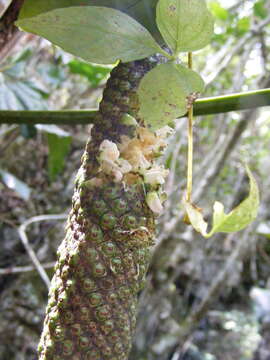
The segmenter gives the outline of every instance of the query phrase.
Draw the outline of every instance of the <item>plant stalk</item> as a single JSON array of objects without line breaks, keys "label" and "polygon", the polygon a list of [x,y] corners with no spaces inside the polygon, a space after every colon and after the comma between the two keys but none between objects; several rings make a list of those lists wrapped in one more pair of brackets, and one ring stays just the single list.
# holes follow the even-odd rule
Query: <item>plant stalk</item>
[{"label": "plant stalk", "polygon": [[[65,124],[75,126],[73,125],[86,124],[96,124],[97,122],[96,118],[97,110],[95,109],[88,110],[72,110],[50,111],[24,111],[4,110],[0,110],[0,124],[51,124],[60,125]],[[253,91],[233,94],[199,99],[195,101],[193,110],[194,116],[208,115],[212,115],[221,113],[225,113],[233,111],[241,111],[261,107],[270,106],[270,88]]]},{"label": "plant stalk", "polygon": [[118,146],[124,138],[137,139],[135,126],[122,123],[124,115],[128,114],[136,116],[138,110],[136,90],[141,78],[156,65],[157,60],[153,58],[126,64],[121,63],[113,70],[105,88],[99,112],[96,116],[96,124],[93,128],[82,159],[82,164],[75,181],[75,189],[72,201],[72,208],[67,222],[66,235],[57,253],[58,257],[51,285],[43,330],[38,349],[40,360],[128,360],[135,328],[138,292],[143,288],[150,257],[150,249],[154,242],[155,226],[155,216],[147,204],[144,191],[145,187],[140,176],[133,173],[127,178],[120,177],[118,167],[105,167],[109,160],[101,160],[101,149],[109,145]]},{"label": "plant stalk", "polygon": [[[193,103],[189,103],[188,116],[188,151],[187,172],[187,193],[186,198],[187,196],[187,201],[190,202],[191,201],[192,189],[193,166]],[[192,69],[193,61],[192,54],[190,51],[188,54],[188,65],[189,69]]]}]

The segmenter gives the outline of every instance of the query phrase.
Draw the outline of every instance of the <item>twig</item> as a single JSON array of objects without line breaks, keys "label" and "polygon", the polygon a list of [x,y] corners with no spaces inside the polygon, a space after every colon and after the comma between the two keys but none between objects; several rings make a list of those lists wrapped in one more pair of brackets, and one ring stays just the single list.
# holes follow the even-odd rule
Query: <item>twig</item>
[{"label": "twig", "polygon": [[6,140],[6,144],[5,142],[1,148],[0,146],[0,155],[2,155],[7,149],[16,139],[20,134],[20,132],[18,128],[16,127],[14,128],[13,128],[12,132],[9,133],[9,135]]},{"label": "twig", "polygon": [[269,16],[253,28],[240,39],[233,49],[231,49],[227,56],[224,58],[220,66],[215,70],[217,71],[213,71],[213,68],[211,68],[211,73],[210,75],[206,77],[206,84],[209,84],[215,80],[222,71],[226,69],[232,60],[234,56],[238,54],[242,50],[244,45],[251,39],[253,39],[255,35],[256,36],[260,35],[262,30],[264,29],[264,27],[270,23],[270,16]]},{"label": "twig", "polygon": [[[30,272],[36,270],[37,270],[36,267],[30,265],[28,266],[15,267],[5,268],[0,268],[0,275],[6,275],[19,273]],[[45,263],[40,265],[45,269],[49,269],[54,267],[55,263],[56,262],[48,262],[50,263]]]},{"label": "twig", "polygon": [[[224,266],[213,280],[211,284],[207,293],[200,303],[186,320],[188,330],[186,335],[189,335],[191,330],[196,327],[200,320],[204,317],[210,306],[215,299],[219,291],[224,284],[225,279],[232,270],[235,264],[238,259],[242,259],[245,255],[247,250],[252,243],[257,240],[257,237],[255,236],[252,241],[253,242],[249,241],[250,237],[250,233],[258,226],[258,222],[254,222],[244,233],[244,234],[238,243],[237,246],[231,255],[227,260]],[[232,236],[231,234],[227,236]]]},{"label": "twig", "polygon": [[[233,132],[228,134],[224,142],[225,144],[222,150],[218,154],[215,161],[211,162],[211,165],[207,171],[204,170],[200,173],[202,174],[201,179],[197,185],[195,190],[193,194],[193,202],[195,203],[199,201],[200,197],[204,194],[206,190],[214,181],[218,175],[225,164],[227,159],[241,138],[242,134],[252,121],[256,118],[255,116],[257,109],[254,109],[239,121]],[[161,244],[164,239],[169,239],[171,233],[172,233],[179,222],[183,215],[183,211],[179,211],[177,216],[173,216],[171,220],[167,222],[166,226],[164,226],[164,230],[161,235],[158,239],[157,249]],[[270,84],[267,82],[267,86]]]},{"label": "twig", "polygon": [[37,222],[52,220],[65,220],[67,219],[67,215],[63,214],[59,215],[46,215],[36,216],[31,218],[26,221],[18,228],[18,232],[22,242],[30,258],[33,263],[35,268],[36,268],[47,287],[49,289],[50,285],[50,281],[43,267],[37,257],[35,253],[29,243],[28,238],[26,234],[26,228],[31,224]]}]

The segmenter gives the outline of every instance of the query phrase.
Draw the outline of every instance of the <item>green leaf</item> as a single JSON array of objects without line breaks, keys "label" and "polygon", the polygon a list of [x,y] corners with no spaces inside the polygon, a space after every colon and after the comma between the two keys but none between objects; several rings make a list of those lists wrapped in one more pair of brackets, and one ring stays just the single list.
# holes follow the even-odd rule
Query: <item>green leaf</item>
[{"label": "green leaf", "polygon": [[229,233],[239,231],[243,229],[253,221],[257,216],[259,204],[259,192],[258,187],[256,181],[251,172],[247,165],[246,168],[247,173],[250,183],[250,189],[248,197],[229,213],[225,215],[223,204],[219,202],[215,202],[213,208],[214,211],[213,216],[213,221],[212,230],[207,234],[207,228],[208,224],[204,221],[203,216],[201,212],[197,207],[190,203],[184,200],[184,207],[186,211],[190,221],[195,230],[201,233],[204,237],[208,238],[218,232]]},{"label": "green leaf", "polygon": [[224,21],[228,19],[229,14],[227,10],[221,6],[219,2],[217,1],[214,1],[210,2],[210,8],[213,15],[217,18]]},{"label": "green leaf", "polygon": [[59,173],[63,170],[65,163],[65,158],[70,149],[71,142],[71,138],[70,134],[62,129],[55,125],[46,125],[40,124],[35,127],[40,131],[47,133],[48,145],[49,149],[48,164],[49,176],[51,180],[54,180]]},{"label": "green leaf", "polygon": [[210,12],[208,11],[205,0],[159,0],[157,8],[157,25],[165,41],[176,55],[180,52],[194,51],[205,47],[210,41],[213,34],[213,18]]},{"label": "green leaf", "polygon": [[154,36],[157,41],[161,41],[161,37],[156,25],[155,17],[156,5],[158,0],[97,0],[28,0],[25,1],[19,17],[21,19],[38,15],[42,13],[50,11],[58,8],[62,8],[74,6],[102,6],[116,9],[122,11],[136,20],[141,24],[147,28],[150,33]]},{"label": "green leaf", "polygon": [[250,22],[250,18],[248,17],[244,17],[240,19],[237,24],[237,33],[240,35],[242,35],[246,33],[250,30],[251,23]]},{"label": "green leaf", "polygon": [[265,6],[265,2],[262,0],[257,1],[254,5],[254,14],[259,17],[263,19],[267,18],[268,12]]},{"label": "green leaf", "polygon": [[28,124],[21,124],[20,127],[20,133],[24,138],[29,139],[34,138],[36,136],[37,132],[36,127],[34,125]]},{"label": "green leaf", "polygon": [[25,69],[27,63],[26,62],[29,56],[29,52],[26,51],[20,54],[19,58],[12,60],[8,68],[0,74],[0,110],[47,110],[47,105],[45,100],[48,96],[38,85],[37,83],[34,83],[26,78]]},{"label": "green leaf", "polygon": [[44,83],[52,90],[61,86],[62,86],[63,82],[66,80],[67,74],[65,67],[61,61],[61,57],[59,57],[56,62],[52,62],[52,61],[48,63],[44,62],[37,64],[36,69],[37,72],[41,77]]},{"label": "green leaf", "polygon": [[91,64],[81,61],[77,59],[74,59],[68,63],[69,68],[71,72],[71,73],[80,75],[87,78],[90,83],[94,87],[98,86],[101,81],[109,74],[112,68],[111,66],[102,66],[95,64]]},{"label": "green leaf", "polygon": [[22,198],[27,201],[30,198],[31,190],[26,183],[23,182],[13,175],[8,172],[5,171],[0,169],[0,176],[4,184],[9,188],[17,192],[18,195]]},{"label": "green leaf", "polygon": [[187,96],[195,92],[202,92],[204,87],[204,83],[201,77],[195,72],[180,65],[176,65],[171,63],[167,63],[158,66],[149,72],[142,80],[139,86],[138,92],[140,107],[140,115],[148,126],[155,130],[164,126],[174,119],[183,115],[187,112]]},{"label": "green leaf", "polygon": [[67,154],[69,151],[71,143],[71,137],[60,137],[57,135],[50,133],[47,134],[49,150],[48,164],[49,176],[51,180],[54,180],[59,173],[63,170],[65,163],[65,158]]},{"label": "green leaf", "polygon": [[152,54],[159,51],[159,47],[148,31],[136,21],[127,15],[117,10],[103,7],[87,6],[83,7],[71,7],[53,10],[36,16],[31,18],[26,18],[18,21],[17,25],[26,31],[42,36],[67,51],[87,61],[102,64],[111,64],[120,59],[124,62],[127,62],[147,57]]}]

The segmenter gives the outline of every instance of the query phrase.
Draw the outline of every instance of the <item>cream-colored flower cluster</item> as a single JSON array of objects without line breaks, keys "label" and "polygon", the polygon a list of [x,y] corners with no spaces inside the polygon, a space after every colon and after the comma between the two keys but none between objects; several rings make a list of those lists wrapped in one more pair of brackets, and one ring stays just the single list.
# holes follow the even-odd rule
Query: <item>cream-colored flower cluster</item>
[{"label": "cream-colored flower cluster", "polygon": [[120,157],[120,153],[116,144],[108,140],[104,140],[101,144],[99,150],[100,148],[100,155],[99,157],[100,167],[103,172],[109,175],[113,175],[115,182],[120,182],[123,178],[124,174],[128,173],[132,171],[132,167],[128,161]]},{"label": "cream-colored flower cluster", "polygon": [[122,136],[119,145],[109,140],[104,140],[99,147],[100,152],[99,157],[100,171],[108,175],[112,176],[115,182],[123,181],[129,183],[141,177],[145,183],[151,185],[151,191],[147,196],[147,202],[152,211],[159,214],[162,210],[162,203],[159,191],[160,185],[164,184],[166,178],[169,172],[164,166],[156,164],[157,157],[163,152],[167,145],[167,138],[173,133],[173,129],[168,126],[165,126],[154,133],[143,127],[137,127],[135,136],[132,139],[127,136]]}]

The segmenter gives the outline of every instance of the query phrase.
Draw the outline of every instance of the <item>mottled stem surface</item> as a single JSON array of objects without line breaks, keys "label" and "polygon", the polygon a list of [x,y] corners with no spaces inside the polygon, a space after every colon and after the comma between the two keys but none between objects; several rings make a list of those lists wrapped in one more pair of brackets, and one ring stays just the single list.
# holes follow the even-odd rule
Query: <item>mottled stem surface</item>
[{"label": "mottled stem surface", "polygon": [[[129,113],[134,115],[137,110],[137,102],[136,89],[142,76],[154,66],[155,59],[118,65],[112,72],[103,96],[99,111],[82,159],[82,164],[77,176],[71,211],[68,222],[66,236],[58,251],[58,258],[50,291],[43,332],[39,346],[39,360],[127,360],[131,345],[132,336],[135,330],[137,297],[138,292],[143,286],[149,259],[149,251],[153,242],[155,226],[154,215],[145,202],[145,189],[141,179],[127,183],[123,181],[115,182],[112,177],[101,173],[99,161],[100,145],[104,139],[119,143],[122,135],[132,136],[135,127],[121,122],[124,114]],[[102,179],[102,185],[90,181],[97,178]]]}]

